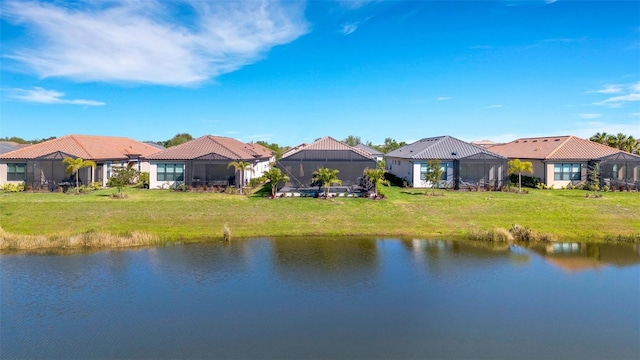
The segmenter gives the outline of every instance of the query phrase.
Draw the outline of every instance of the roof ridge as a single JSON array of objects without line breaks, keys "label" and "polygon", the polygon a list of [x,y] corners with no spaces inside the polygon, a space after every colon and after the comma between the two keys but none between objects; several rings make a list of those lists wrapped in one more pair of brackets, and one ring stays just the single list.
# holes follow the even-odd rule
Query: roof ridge
[{"label": "roof ridge", "polygon": [[[72,140],[76,142],[76,143],[85,153],[85,154],[89,155],[89,159],[93,157],[81,143],[76,137],[81,135],[72,134],[68,136],[73,139]],[[62,138],[64,138],[63,136]]]},{"label": "roof ridge", "polygon": [[550,158],[566,144],[570,139],[574,138],[574,136],[573,135],[569,135],[566,139],[546,156],[545,159],[549,159]]},{"label": "roof ridge", "polygon": [[[243,157],[232,150],[215,139],[215,136],[211,135],[207,135],[208,138],[212,141],[231,153],[237,157],[237,159],[242,159]],[[230,138],[226,138],[238,141],[240,141],[235,139]]]},{"label": "roof ridge", "polygon": [[[419,152],[411,156],[410,157],[414,159],[422,154],[427,152],[430,148],[440,142],[448,136],[436,136],[434,137],[424,138],[417,141],[415,142],[420,142],[424,140],[428,140],[434,139],[433,143],[430,144]],[[407,145],[412,145],[410,144],[409,144]]]}]

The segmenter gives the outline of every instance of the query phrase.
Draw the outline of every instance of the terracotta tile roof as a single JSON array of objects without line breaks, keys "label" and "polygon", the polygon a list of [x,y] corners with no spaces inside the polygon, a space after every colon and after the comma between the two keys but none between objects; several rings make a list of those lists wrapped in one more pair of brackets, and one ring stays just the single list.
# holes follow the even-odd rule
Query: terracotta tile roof
[{"label": "terracotta tile roof", "polygon": [[232,138],[217,136],[207,135],[167,149],[146,158],[149,160],[188,160],[200,158],[211,154],[231,160],[254,160],[257,158],[264,159],[272,156],[272,151],[256,143],[247,144]]},{"label": "terracotta tile roof", "polygon": [[620,150],[601,144],[573,136],[557,136],[554,137],[520,138],[509,143],[490,147],[490,150],[510,158],[550,160],[585,160],[596,159],[621,152]]},{"label": "terracotta tile roof", "polygon": [[310,144],[302,144],[294,148],[283,154],[282,159],[289,157],[303,150],[335,151],[351,151],[356,153],[359,155],[369,159],[373,158],[371,154],[363,150],[353,147],[335,139],[331,137],[327,136],[317,140]]},{"label": "terracotta tile roof", "polygon": [[0,159],[33,159],[42,157],[53,153],[60,152],[85,159],[98,160],[108,160],[127,159],[129,155],[138,155],[142,157],[156,153],[160,150],[152,146],[129,138],[119,137],[98,136],[84,135],[69,135],[36,144],[6,153],[0,155]]}]

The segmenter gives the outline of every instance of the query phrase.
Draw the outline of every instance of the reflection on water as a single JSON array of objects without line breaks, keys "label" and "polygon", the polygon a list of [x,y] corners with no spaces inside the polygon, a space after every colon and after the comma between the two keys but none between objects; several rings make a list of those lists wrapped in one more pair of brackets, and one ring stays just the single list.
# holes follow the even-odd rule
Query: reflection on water
[{"label": "reflection on water", "polygon": [[603,244],[581,243],[550,243],[552,244],[530,246],[530,249],[536,253],[543,256],[548,262],[567,272],[575,272],[601,268],[609,266],[622,267],[635,265],[640,263],[640,246],[636,245]]},{"label": "reflection on water", "polygon": [[377,272],[377,249],[375,240],[354,238],[346,241],[342,239],[325,239],[321,241],[317,239],[281,239],[273,240],[272,247],[274,270],[279,278],[293,285],[328,291],[353,291],[362,286],[366,286],[371,283]]},{"label": "reflection on water", "polygon": [[352,238],[312,239],[262,239],[182,246],[93,252],[33,253],[3,254],[0,259],[0,358],[404,358],[640,358],[640,254],[638,246],[570,243],[538,245],[528,248],[481,243],[432,240],[393,240]]}]

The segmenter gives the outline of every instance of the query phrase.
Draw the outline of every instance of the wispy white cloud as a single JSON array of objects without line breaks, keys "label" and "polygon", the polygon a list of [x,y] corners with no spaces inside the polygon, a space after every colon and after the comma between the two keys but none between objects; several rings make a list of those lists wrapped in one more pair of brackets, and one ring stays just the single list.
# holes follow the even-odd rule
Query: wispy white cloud
[{"label": "wispy white cloud", "polygon": [[[83,3],[66,3],[10,0],[1,5],[2,17],[26,29],[37,41],[21,48],[5,49],[5,56],[22,64],[41,77],[63,77],[81,81],[95,81],[173,85],[192,85],[238,69],[245,65],[256,62],[272,47],[290,42],[307,32],[308,25],[304,17],[304,4],[296,2],[241,1],[237,2],[179,1],[94,1]],[[186,7],[189,11],[175,11],[177,7]],[[178,12],[184,18],[178,19]]]},{"label": "wispy white cloud", "polygon": [[582,113],[577,115],[580,116],[578,117],[585,119],[593,119],[598,118],[602,115],[601,114],[591,113]]},{"label": "wispy white cloud", "polygon": [[623,88],[623,86],[618,84],[608,84],[610,85],[606,85],[600,89],[587,91],[587,93],[596,93],[609,94],[613,94],[622,92]]},{"label": "wispy white cloud", "polygon": [[102,106],[106,104],[100,101],[80,99],[65,99],[63,98],[65,94],[61,92],[53,90],[49,90],[39,87],[35,87],[32,89],[13,88],[8,90],[8,94],[9,98],[19,101],[48,104],[66,104],[90,106]]},{"label": "wispy white cloud", "polygon": [[341,25],[341,29],[340,32],[345,35],[349,35],[356,31],[360,26],[362,24],[370,19],[370,17],[368,17],[363,20],[355,22],[345,23]]},{"label": "wispy white cloud", "polygon": [[640,117],[640,112],[637,112],[633,113],[629,113],[629,116],[634,117]]},{"label": "wispy white cloud", "polygon": [[557,2],[557,0],[544,0],[545,4],[551,4]]},{"label": "wispy white cloud", "polygon": [[348,35],[351,34],[356,31],[358,27],[358,23],[344,23],[346,24],[342,24],[341,31],[344,35]]},{"label": "wispy white cloud", "polygon": [[442,101],[451,100],[452,98],[453,97],[439,96],[441,97],[437,97],[436,100],[437,101]]},{"label": "wispy white cloud", "polygon": [[623,93],[623,95],[616,96],[610,97],[604,100],[597,102],[593,103],[593,105],[605,106],[614,108],[618,108],[622,107],[627,103],[640,101],[640,82],[629,84],[620,86],[620,91],[615,93]]},{"label": "wispy white cloud", "polygon": [[504,105],[498,104],[494,104],[496,105],[492,105],[484,107],[484,109],[489,109],[500,108],[504,107]]}]

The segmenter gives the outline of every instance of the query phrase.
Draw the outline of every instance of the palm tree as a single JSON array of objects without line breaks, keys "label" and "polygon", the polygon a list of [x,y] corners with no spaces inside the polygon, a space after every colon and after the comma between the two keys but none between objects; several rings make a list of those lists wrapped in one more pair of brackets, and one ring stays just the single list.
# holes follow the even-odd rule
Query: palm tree
[{"label": "palm tree", "polygon": [[599,133],[601,132],[598,132],[589,139],[590,141],[602,144],[608,145],[610,135],[605,132]]},{"label": "palm tree", "polygon": [[263,174],[263,178],[269,182],[271,186],[272,198],[276,198],[277,188],[277,183],[289,181],[289,177],[273,164],[272,164],[271,168]]},{"label": "palm tree", "polygon": [[609,140],[609,146],[612,147],[619,149],[623,149],[622,148],[627,139],[626,135],[622,133],[618,133],[617,135],[610,135]]},{"label": "palm tree", "polygon": [[640,142],[633,137],[634,136],[628,135],[625,140],[619,144],[619,149],[627,152],[632,153],[637,152],[640,148]]},{"label": "palm tree", "polygon": [[327,197],[329,192],[329,188],[331,184],[338,184],[338,185],[342,184],[342,181],[338,179],[337,175],[340,171],[336,169],[320,168],[313,173],[312,182],[321,183],[325,188],[325,197]]},{"label": "palm tree", "polygon": [[368,168],[364,170],[364,173],[369,179],[372,183],[374,187],[374,191],[376,195],[382,195],[380,188],[383,185],[389,185],[389,181],[384,179],[384,174],[386,173],[385,166],[385,162],[386,161],[382,160],[377,163],[376,169],[370,169]]},{"label": "palm tree", "polygon": [[518,173],[518,182],[519,186],[518,188],[518,192],[521,192],[521,174],[524,172],[533,173],[533,164],[528,161],[524,161],[524,162],[519,159],[513,159],[508,162],[509,167],[508,172],[510,174]]},{"label": "palm tree", "polygon": [[91,160],[85,160],[79,157],[75,159],[69,157],[64,159],[63,158],[63,163],[68,164],[66,169],[67,173],[73,174],[75,178],[76,185],[75,189],[77,194],[79,185],[79,178],[78,174],[79,170],[86,167],[90,167],[94,168],[97,166],[95,162]]},{"label": "palm tree", "polygon": [[244,185],[244,174],[245,170],[253,171],[252,165],[250,162],[238,161],[233,161],[228,164],[228,168],[230,167],[234,167],[236,171],[240,173],[240,194],[242,194]]}]

